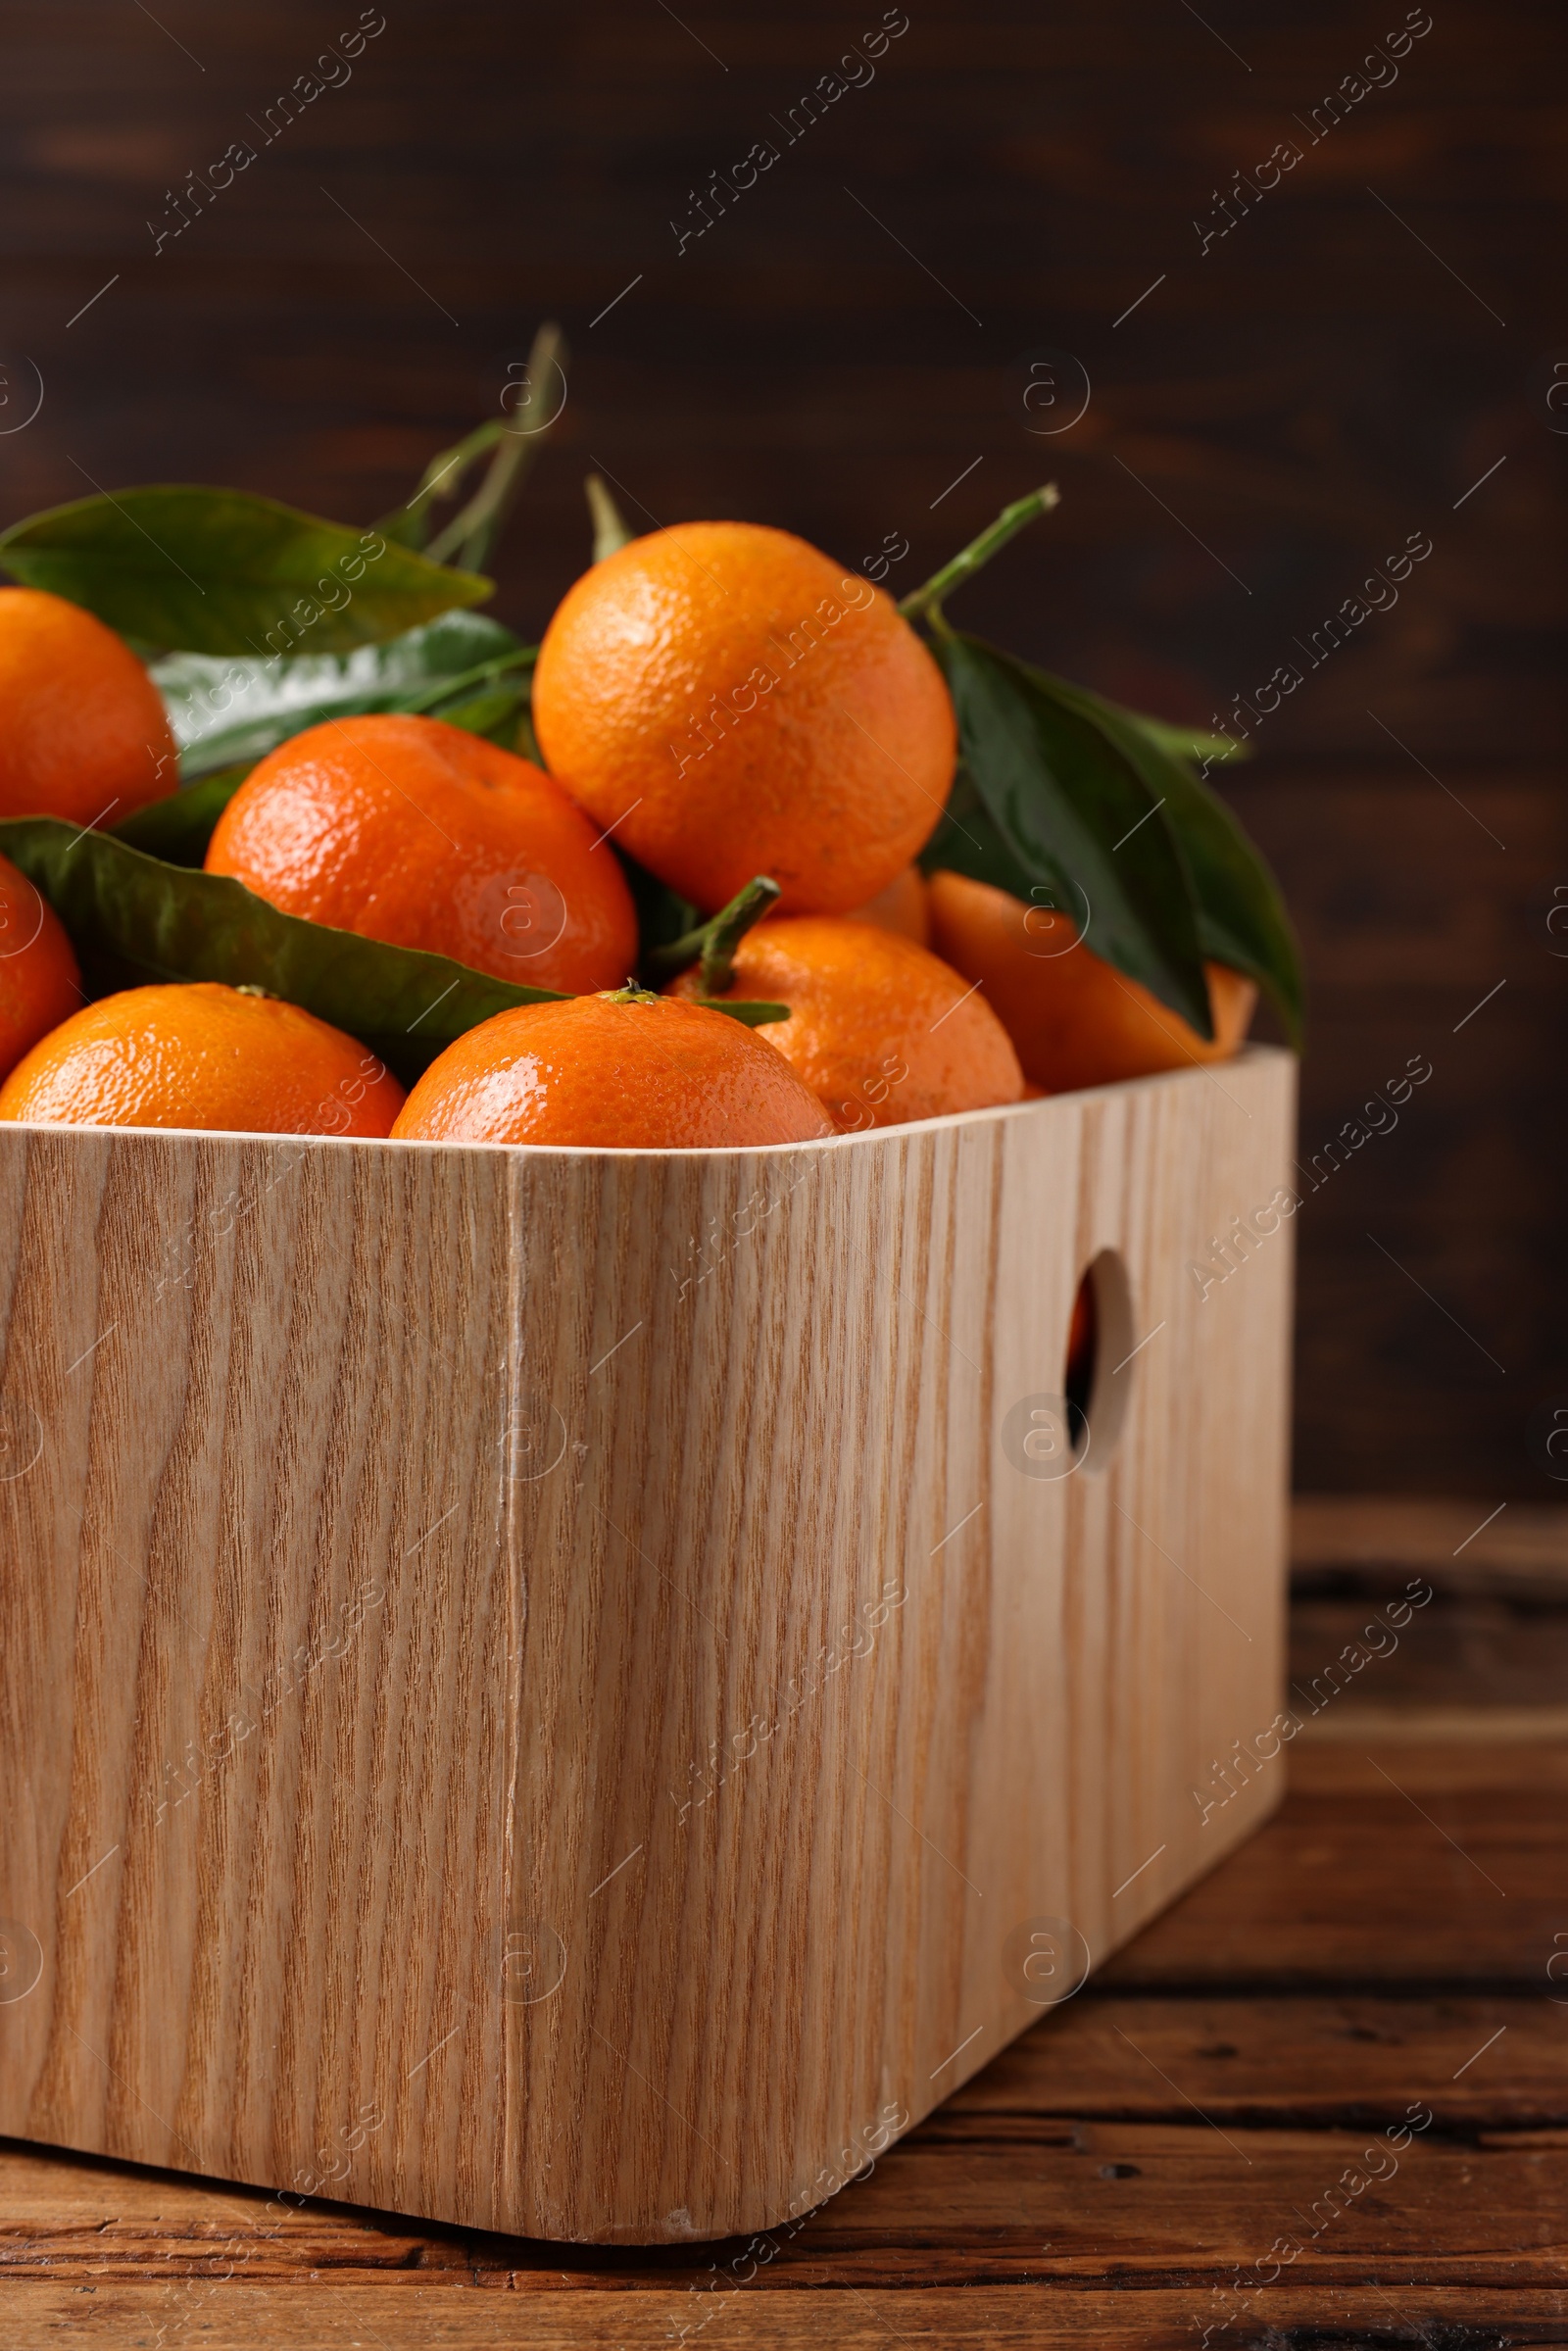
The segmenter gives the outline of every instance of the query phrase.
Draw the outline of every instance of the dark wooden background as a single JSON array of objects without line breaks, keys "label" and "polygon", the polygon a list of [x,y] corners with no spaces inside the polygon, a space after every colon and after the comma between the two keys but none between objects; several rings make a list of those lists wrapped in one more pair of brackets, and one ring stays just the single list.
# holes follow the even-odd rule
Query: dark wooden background
[{"label": "dark wooden background", "polygon": [[[1312,112],[1406,16],[1403,6],[1165,0],[915,0],[869,80],[788,142],[789,110],[883,14],[878,6],[519,5],[391,0],[351,73],[265,146],[266,112],[360,12],[275,0],[51,0],[4,8],[2,425],[38,416],[0,439],[4,515],[143,478],[233,480],[350,519],[387,509],[443,440],[496,409],[540,317],[558,316],[571,340],[570,400],[505,560],[498,613],[533,632],[588,554],[579,479],[593,458],[642,518],[732,514],[778,521],[854,562],[901,533],[911,549],[888,584],[910,586],[1011,496],[1054,475],[1064,505],[965,596],[964,620],[1093,685],[1197,722],[1262,682],[1409,532],[1431,536],[1432,558],[1269,721],[1235,800],[1278,865],[1306,945],[1314,1001],[1301,1131],[1306,1161],[1413,1055],[1434,1067],[1396,1129],[1357,1150],[1301,1207],[1298,1484],[1551,1499],[1531,1417],[1568,1390],[1563,989],[1568,944],[1546,921],[1568,872],[1560,655],[1563,450],[1546,395],[1568,340],[1562,247],[1568,25],[1552,0],[1441,0],[1396,73],[1311,144]],[[1303,159],[1204,253],[1198,228],[1223,191],[1292,138]],[[681,253],[693,193],[767,138],[779,162]],[[149,226],[238,139],[258,159],[159,253]],[[1032,363],[1054,365],[1060,407],[1025,408]]]}]

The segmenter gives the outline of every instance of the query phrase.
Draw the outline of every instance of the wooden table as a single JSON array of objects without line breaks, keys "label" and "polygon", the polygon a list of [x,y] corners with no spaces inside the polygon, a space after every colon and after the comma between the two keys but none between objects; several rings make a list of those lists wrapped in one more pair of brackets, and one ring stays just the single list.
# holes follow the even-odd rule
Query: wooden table
[{"label": "wooden table", "polygon": [[56,2343],[243,2351],[264,2347],[701,2345],[1094,2344],[1111,2351],[1216,2343],[1232,2351],[1339,2351],[1415,2343],[1455,2351],[1568,2342],[1568,1543],[1555,1518],[1514,1510],[1465,1544],[1482,1507],[1316,1505],[1299,1512],[1294,1675],[1307,1692],[1389,1593],[1425,1575],[1436,1590],[1393,1653],[1356,1667],[1289,1751],[1289,1796],[1265,1831],[824,2209],[762,2243],[615,2253],[506,2239],[312,2202],[279,2224],[261,2194],[0,2141],[0,2342],[10,2351]]}]

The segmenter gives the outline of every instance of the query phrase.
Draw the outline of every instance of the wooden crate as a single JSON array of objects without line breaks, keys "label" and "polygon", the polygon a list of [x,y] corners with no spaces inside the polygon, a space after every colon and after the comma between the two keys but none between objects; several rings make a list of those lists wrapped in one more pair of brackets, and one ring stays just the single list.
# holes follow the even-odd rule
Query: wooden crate
[{"label": "wooden crate", "polygon": [[[0,2132],[531,2235],[640,2242],[755,2229],[805,2210],[947,2094],[1258,1823],[1282,1788],[1256,1748],[1280,1702],[1291,1225],[1266,1211],[1290,1174],[1295,1063],[1258,1048],[1232,1064],[806,1148],[672,1155],[0,1128]],[[1059,1396],[1074,1288],[1097,1260],[1102,1320],[1087,1454],[1072,1459]]]}]

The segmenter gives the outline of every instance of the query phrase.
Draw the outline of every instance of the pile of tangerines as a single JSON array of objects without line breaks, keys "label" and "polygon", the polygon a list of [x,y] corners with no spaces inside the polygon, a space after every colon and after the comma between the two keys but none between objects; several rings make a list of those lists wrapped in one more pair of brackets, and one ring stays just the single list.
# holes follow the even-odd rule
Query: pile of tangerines
[{"label": "pile of tangerines", "polygon": [[[434,718],[374,713],[325,721],[283,741],[247,775],[218,820],[205,862],[287,913],[562,994],[498,1013],[450,1044],[407,1094],[374,1053],[299,1006],[261,992],[205,982],[141,987],[87,1002],[68,932],[28,880],[0,860],[0,1120],[671,1150],[788,1143],[975,1109],[1224,1056],[1245,1035],[1256,994],[1250,979],[1210,963],[1211,1042],[1092,951],[1070,922],[980,882],[913,862],[944,812],[957,758],[953,704],[934,658],[886,595],[786,532],[743,523],[683,524],[630,541],[579,578],[555,614],[536,659],[532,721],[544,764]],[[23,587],[0,590],[0,814],[117,819],[177,788],[177,756],[163,703],[141,661],[102,620],[53,594]],[[681,948],[646,955],[622,852],[692,905],[701,918]],[[787,1012],[756,1027],[725,1013],[726,999]]]}]

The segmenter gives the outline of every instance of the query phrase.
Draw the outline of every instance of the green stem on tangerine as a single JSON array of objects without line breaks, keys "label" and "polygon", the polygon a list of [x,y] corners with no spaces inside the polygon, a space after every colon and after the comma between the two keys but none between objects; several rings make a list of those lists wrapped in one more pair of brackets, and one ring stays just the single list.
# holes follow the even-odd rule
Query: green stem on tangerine
[{"label": "green stem on tangerine", "polygon": [[928,615],[936,620],[935,609],[946,594],[968,579],[1028,523],[1059,503],[1059,493],[1054,483],[1049,483],[1008,507],[983,531],[926,582],[900,602],[899,611],[909,621]]},{"label": "green stem on tangerine", "polygon": [[735,954],[744,935],[780,898],[780,886],[768,876],[757,876],[712,917],[672,944],[652,951],[645,959],[650,969],[661,975],[674,975],[698,961],[700,983],[705,999],[722,995],[732,984]]},{"label": "green stem on tangerine", "polygon": [[[720,1012],[751,1028],[786,1020],[791,1016],[791,1008],[785,1004],[769,1001],[737,1001],[704,999],[697,1000],[700,1007]],[[616,1004],[660,1004],[666,1000],[629,979],[623,989],[598,992],[599,1000]]]}]

